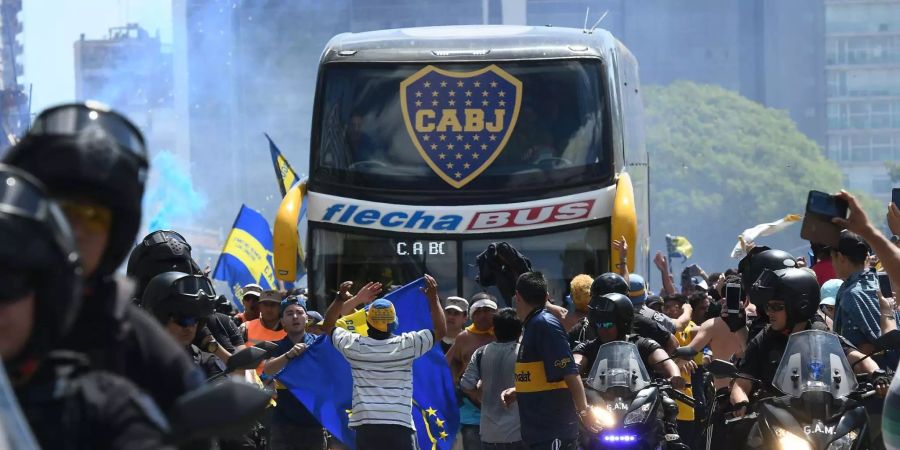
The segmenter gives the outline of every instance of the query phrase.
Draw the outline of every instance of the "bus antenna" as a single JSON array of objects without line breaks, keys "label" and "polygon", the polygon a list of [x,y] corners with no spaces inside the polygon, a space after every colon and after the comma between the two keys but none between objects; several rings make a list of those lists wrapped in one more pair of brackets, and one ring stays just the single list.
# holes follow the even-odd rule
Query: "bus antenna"
[{"label": "bus antenna", "polygon": [[589,5],[586,9],[586,13],[585,15],[583,29],[583,33],[588,34],[587,24],[589,15],[590,7],[589,9]]},{"label": "bus antenna", "polygon": [[609,12],[609,10],[606,10],[590,29],[587,34],[592,34],[593,32],[596,28],[602,21],[607,15]]}]

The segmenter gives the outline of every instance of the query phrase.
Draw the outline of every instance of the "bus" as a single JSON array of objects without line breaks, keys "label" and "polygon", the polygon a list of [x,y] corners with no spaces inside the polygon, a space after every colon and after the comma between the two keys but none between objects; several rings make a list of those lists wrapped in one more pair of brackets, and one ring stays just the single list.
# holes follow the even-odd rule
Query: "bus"
[{"label": "bus", "polygon": [[570,280],[582,272],[593,276],[615,269],[611,240],[626,236],[628,243],[628,268],[645,275],[649,266],[648,191],[648,161],[643,138],[642,108],[637,62],[627,48],[607,31],[525,26],[453,26],[412,28],[341,34],[330,40],[321,57],[314,104],[307,197],[306,266],[311,307],[327,307],[341,281],[353,280],[357,289],[369,281],[380,281],[388,291],[429,273],[437,279],[442,299],[452,295],[467,298],[484,290],[494,295],[502,306],[511,304],[495,286],[480,286],[476,258],[493,243],[506,242],[530,259],[534,270],[541,271],[548,280],[552,299],[560,304],[568,293]]}]

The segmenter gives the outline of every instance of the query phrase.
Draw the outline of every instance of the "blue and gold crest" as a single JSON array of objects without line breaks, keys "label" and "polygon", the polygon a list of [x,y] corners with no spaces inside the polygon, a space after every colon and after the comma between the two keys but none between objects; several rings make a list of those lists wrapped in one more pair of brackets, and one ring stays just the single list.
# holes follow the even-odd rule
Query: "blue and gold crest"
[{"label": "blue and gold crest", "polygon": [[425,161],[442,179],[456,188],[461,188],[481,174],[500,155],[514,129],[520,109],[522,94],[522,82],[495,65],[469,72],[452,72],[428,65],[402,82],[400,86],[401,106],[407,129],[414,144]]}]

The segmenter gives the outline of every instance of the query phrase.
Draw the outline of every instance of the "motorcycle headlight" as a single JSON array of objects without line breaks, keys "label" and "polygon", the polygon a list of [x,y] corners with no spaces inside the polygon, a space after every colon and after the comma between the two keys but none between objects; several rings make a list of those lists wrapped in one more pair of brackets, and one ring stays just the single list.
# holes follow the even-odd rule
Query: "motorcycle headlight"
[{"label": "motorcycle headlight", "polygon": [[625,417],[623,422],[625,426],[637,423],[641,423],[645,421],[650,413],[650,409],[651,409],[649,404],[645,404],[640,408],[634,410],[628,413]]},{"label": "motorcycle headlight", "polygon": [[780,449],[783,450],[811,450],[811,447],[808,441],[780,427],[775,427],[774,432],[778,440]]},{"label": "motorcycle headlight", "polygon": [[602,427],[606,429],[612,428],[616,425],[616,420],[612,413],[608,409],[597,406],[593,406],[590,408],[592,413]]},{"label": "motorcycle headlight", "polygon": [[829,444],[826,450],[850,450],[852,446],[858,435],[858,431],[853,430]]}]

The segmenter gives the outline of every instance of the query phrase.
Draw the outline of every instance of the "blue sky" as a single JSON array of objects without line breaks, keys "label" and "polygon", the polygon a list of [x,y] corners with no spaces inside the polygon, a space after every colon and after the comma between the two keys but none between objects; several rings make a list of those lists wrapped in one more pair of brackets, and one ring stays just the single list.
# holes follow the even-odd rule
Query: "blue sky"
[{"label": "blue sky", "polygon": [[30,84],[33,90],[32,99],[32,112],[35,113],[50,105],[73,100],[75,93],[73,44],[83,32],[89,40],[106,37],[109,28],[136,22],[153,34],[159,30],[163,43],[171,43],[172,30],[171,19],[171,0],[34,0],[23,2],[23,10],[20,17],[23,23],[23,32],[20,39],[24,46],[24,53],[21,61],[24,66],[24,76],[19,79],[27,92]]}]

